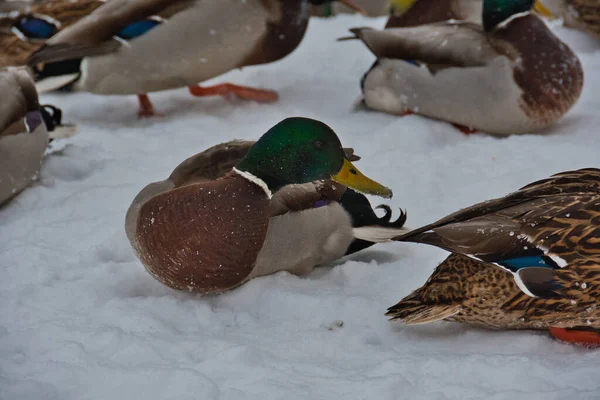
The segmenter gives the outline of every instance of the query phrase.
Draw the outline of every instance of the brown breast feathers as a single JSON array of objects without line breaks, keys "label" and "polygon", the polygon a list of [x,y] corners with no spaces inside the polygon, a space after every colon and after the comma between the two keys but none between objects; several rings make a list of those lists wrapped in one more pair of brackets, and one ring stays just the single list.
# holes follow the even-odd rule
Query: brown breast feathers
[{"label": "brown breast feathers", "polygon": [[269,200],[260,187],[232,172],[220,180],[181,187],[154,197],[143,205],[140,211],[136,233],[137,242],[135,246],[139,257],[149,272],[158,280],[171,288],[203,293],[223,291],[241,284],[251,271],[266,237],[269,218]]},{"label": "brown breast feathers", "polygon": [[553,34],[539,18],[533,15],[514,19],[506,29],[495,29],[493,37],[510,43],[520,56],[521,67],[515,68],[514,77],[516,82],[523,90],[522,102],[521,106],[526,114],[530,117],[544,122],[553,121],[564,114],[575,104],[581,93],[583,86],[583,71],[580,61],[570,48]]}]

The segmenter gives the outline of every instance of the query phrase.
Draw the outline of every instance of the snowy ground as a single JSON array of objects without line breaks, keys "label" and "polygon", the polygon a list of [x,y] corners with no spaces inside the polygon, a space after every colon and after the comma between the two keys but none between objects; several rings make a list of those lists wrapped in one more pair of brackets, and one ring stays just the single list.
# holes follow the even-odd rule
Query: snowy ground
[{"label": "snowy ground", "polygon": [[282,99],[277,105],[265,105],[220,99],[194,99],[184,89],[152,95],[155,105],[166,117],[138,122],[135,97],[102,97],[85,94],[44,96],[43,101],[62,106],[67,120],[81,124],[80,134],[70,140],[63,151],[46,158],[40,185],[27,190],[0,213],[0,399],[71,399],[380,399],[564,399],[596,399],[600,392],[598,352],[582,350],[551,340],[545,332],[493,332],[458,324],[442,323],[413,328],[389,323],[384,316],[385,309],[422,284],[446,253],[426,246],[403,244],[380,245],[302,278],[283,273],[258,279],[224,295],[200,297],[173,291],[153,280],[134,256],[123,230],[124,214],[134,196],[149,182],[164,179],[181,160],[210,146],[234,138],[256,138],[287,116],[306,116],[323,120],[337,131],[344,145],[351,146],[364,158],[358,164],[363,172],[395,189],[390,205],[407,209],[410,227],[424,224],[464,206],[509,192],[529,182],[568,169],[598,166],[600,87],[600,44],[575,31],[557,30],[579,53],[586,72],[586,85],[579,104],[546,136],[524,136],[499,139],[482,134],[467,137],[445,124],[414,116],[402,118],[351,109],[359,93],[358,80],[374,59],[359,42],[334,42],[349,26],[383,26],[384,20],[347,16],[312,22],[307,36],[299,49],[280,63],[237,71],[217,80],[278,89]]}]

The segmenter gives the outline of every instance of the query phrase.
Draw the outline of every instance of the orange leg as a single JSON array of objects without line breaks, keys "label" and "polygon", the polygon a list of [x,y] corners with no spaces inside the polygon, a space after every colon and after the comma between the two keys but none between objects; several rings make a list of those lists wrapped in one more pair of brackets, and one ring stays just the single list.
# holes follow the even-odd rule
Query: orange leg
[{"label": "orange leg", "polygon": [[406,110],[404,111],[399,115],[404,116],[412,115],[415,113],[411,110]]},{"label": "orange leg", "polygon": [[552,327],[549,330],[551,335],[558,340],[591,348],[600,347],[600,331],[593,329],[562,328]]},{"label": "orange leg", "polygon": [[189,88],[190,93],[194,96],[202,97],[207,96],[217,96],[215,95],[225,96],[232,94],[240,98],[260,102],[276,102],[279,98],[277,92],[273,91],[235,85],[230,83],[224,83],[209,87],[191,86]]},{"label": "orange leg", "polygon": [[469,135],[477,132],[477,130],[473,128],[466,126],[458,124],[452,123],[453,126],[458,130],[466,135]]},{"label": "orange leg", "polygon": [[140,107],[138,111],[138,118],[144,118],[156,116],[160,116],[161,114],[155,112],[152,104],[147,94],[139,94],[138,97]]}]

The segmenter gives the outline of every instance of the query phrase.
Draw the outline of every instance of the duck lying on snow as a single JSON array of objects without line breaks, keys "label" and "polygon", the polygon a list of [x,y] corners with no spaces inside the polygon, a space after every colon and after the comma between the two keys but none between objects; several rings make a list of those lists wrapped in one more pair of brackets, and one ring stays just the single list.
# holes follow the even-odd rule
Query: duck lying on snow
[{"label": "duck lying on snow", "polygon": [[0,206],[5,203],[26,188],[39,174],[41,163],[50,139],[48,131],[52,132],[54,137],[64,137],[72,135],[75,130],[74,126],[61,126],[62,112],[58,109],[50,105],[40,106],[34,83],[27,67],[11,67],[0,70],[0,91],[2,98],[0,105]]},{"label": "duck lying on snow", "polygon": [[329,262],[378,242],[388,241],[403,232],[404,214],[395,222],[390,222],[390,210],[386,207],[386,215],[379,220],[364,196],[345,187],[384,197],[391,197],[392,191],[362,175],[349,160],[351,153],[344,151],[336,134],[325,123],[305,118],[288,118],[273,127],[255,143],[235,141],[213,147],[185,161],[175,169],[167,180],[150,184],[135,198],[126,216],[126,231],[133,248],[151,275],[171,288],[203,293],[218,292],[233,288],[252,278],[282,271],[298,274],[308,273],[317,265]]},{"label": "duck lying on snow", "polygon": [[583,69],[576,55],[548,29],[544,22],[530,12],[534,0],[483,0],[483,26],[461,21],[451,21],[414,27],[379,30],[358,28],[352,30],[379,59],[362,79],[363,99],[368,108],[398,114],[414,113],[450,122],[459,126],[501,135],[506,135],[538,131],[551,125],[567,112],[579,98],[583,85]]},{"label": "duck lying on snow", "polygon": [[471,323],[494,328],[517,329],[550,329],[551,334],[563,340],[594,346],[600,345],[600,169],[584,169],[575,171],[564,172],[526,186],[518,191],[501,198],[484,202],[454,213],[438,221],[395,238],[400,241],[430,244],[454,253],[440,264],[425,285],[388,310],[388,316],[412,324],[445,320]]}]

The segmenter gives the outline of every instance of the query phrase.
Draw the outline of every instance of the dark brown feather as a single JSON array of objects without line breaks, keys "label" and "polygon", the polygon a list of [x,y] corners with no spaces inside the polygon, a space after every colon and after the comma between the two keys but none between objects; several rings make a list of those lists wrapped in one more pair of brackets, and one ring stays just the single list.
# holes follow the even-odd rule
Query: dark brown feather
[{"label": "dark brown feather", "polygon": [[[267,31],[264,37],[258,41],[256,45],[247,58],[243,61],[239,67],[263,64],[272,62],[283,58],[295,50],[301,42],[308,26],[309,15],[308,10],[301,0],[279,0],[279,18],[266,22],[267,26]],[[263,1],[265,7],[269,8],[269,1]]]},{"label": "dark brown feather", "polygon": [[269,200],[261,188],[236,174],[232,173],[219,180],[180,187],[154,197],[145,203],[140,210],[134,246],[146,269],[158,280],[171,288],[202,293],[225,291],[242,283],[250,273],[265,240],[269,221]]}]

